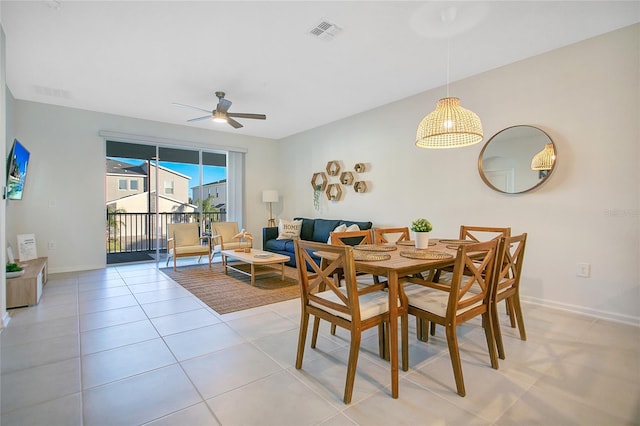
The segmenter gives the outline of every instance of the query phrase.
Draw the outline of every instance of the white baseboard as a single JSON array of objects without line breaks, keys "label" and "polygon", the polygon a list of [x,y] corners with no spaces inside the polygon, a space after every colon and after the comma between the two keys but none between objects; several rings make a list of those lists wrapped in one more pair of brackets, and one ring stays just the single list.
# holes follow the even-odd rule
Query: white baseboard
[{"label": "white baseboard", "polygon": [[107,266],[104,262],[103,264],[90,265],[86,265],[70,267],[56,267],[52,268],[49,264],[48,270],[48,274],[76,272],[99,269],[103,269]]},{"label": "white baseboard", "polygon": [[559,310],[566,311],[583,315],[596,318],[627,324],[640,327],[640,317],[634,317],[613,312],[605,311],[574,305],[557,302],[538,298],[521,296],[521,301],[523,302]]}]

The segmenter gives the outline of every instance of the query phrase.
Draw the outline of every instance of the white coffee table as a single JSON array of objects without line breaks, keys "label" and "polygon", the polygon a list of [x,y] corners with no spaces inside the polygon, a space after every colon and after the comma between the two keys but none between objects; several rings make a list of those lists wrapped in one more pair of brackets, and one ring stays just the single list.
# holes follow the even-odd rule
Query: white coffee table
[{"label": "white coffee table", "polygon": [[[228,274],[228,269],[232,270],[245,275],[250,276],[252,287],[255,283],[256,273],[256,266],[280,265],[282,280],[285,278],[284,267],[285,262],[290,260],[289,256],[287,256],[252,248],[250,252],[246,253],[244,251],[226,250],[221,251],[225,274]],[[250,272],[241,269],[229,264],[229,259],[232,259],[250,265]]]}]

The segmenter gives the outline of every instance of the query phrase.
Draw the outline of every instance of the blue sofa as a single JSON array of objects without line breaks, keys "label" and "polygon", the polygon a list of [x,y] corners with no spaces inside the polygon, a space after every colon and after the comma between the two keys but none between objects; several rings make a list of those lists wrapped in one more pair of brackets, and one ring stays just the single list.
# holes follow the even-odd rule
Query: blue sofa
[{"label": "blue sofa", "polygon": [[[361,222],[336,219],[319,219],[299,218],[293,220],[302,220],[302,226],[300,235],[300,239],[310,241],[327,243],[331,232],[340,225],[344,224],[348,226],[355,224],[362,230],[372,229],[372,222]],[[284,264],[292,267],[296,267],[295,251],[293,240],[289,239],[278,240],[278,227],[265,227],[263,230],[263,250],[289,256],[290,260]],[[314,255],[315,260],[320,261]]]}]

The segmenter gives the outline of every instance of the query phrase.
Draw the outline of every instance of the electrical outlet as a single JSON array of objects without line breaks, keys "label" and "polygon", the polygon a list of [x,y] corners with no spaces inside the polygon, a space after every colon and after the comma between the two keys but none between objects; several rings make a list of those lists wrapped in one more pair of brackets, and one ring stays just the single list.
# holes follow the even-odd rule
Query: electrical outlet
[{"label": "electrical outlet", "polygon": [[51,250],[55,250],[56,248],[56,242],[52,240],[53,241],[49,241],[48,245],[48,249]]},{"label": "electrical outlet", "polygon": [[577,266],[576,275],[579,277],[588,278],[590,277],[591,269],[591,265],[588,263],[578,263]]}]

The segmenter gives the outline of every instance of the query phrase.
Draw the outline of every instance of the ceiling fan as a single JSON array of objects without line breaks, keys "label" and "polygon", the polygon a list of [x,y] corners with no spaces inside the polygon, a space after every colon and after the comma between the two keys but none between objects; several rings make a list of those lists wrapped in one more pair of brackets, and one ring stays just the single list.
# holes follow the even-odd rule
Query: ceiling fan
[{"label": "ceiling fan", "polygon": [[233,118],[242,118],[266,120],[266,115],[262,114],[242,113],[236,113],[228,112],[232,102],[224,98],[225,93],[220,91],[214,93],[219,100],[216,108],[212,111],[198,107],[174,102],[174,105],[191,108],[207,112],[208,115],[187,120],[189,122],[193,122],[207,119],[211,119],[216,122],[226,122],[236,129],[244,126]]}]

